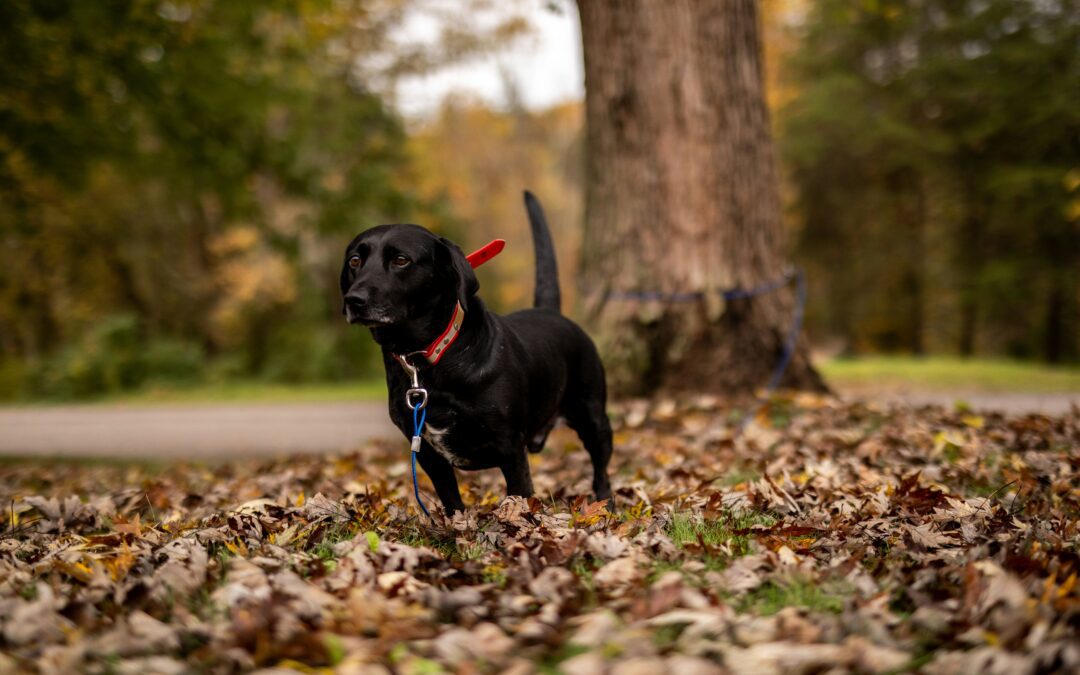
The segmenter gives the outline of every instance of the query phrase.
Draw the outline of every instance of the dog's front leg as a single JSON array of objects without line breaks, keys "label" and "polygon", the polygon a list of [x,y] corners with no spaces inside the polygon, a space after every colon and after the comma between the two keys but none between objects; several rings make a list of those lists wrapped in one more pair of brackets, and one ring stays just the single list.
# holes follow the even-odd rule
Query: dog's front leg
[{"label": "dog's front leg", "polygon": [[425,440],[422,444],[418,459],[421,466],[430,479],[448,515],[464,510],[465,506],[461,498],[454,467]]},{"label": "dog's front leg", "polygon": [[507,485],[507,496],[514,496],[531,497],[534,492],[527,456],[523,449],[507,457],[500,467]]}]

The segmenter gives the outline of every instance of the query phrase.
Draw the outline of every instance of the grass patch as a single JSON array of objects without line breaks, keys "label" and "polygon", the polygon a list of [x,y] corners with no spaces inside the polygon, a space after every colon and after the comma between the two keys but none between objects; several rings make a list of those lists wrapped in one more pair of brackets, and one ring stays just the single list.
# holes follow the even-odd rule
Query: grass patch
[{"label": "grass patch", "polygon": [[425,547],[436,552],[446,560],[451,561],[460,561],[464,559],[453,536],[431,533],[417,526],[413,525],[406,530],[399,539],[400,543],[416,548]]},{"label": "grass patch", "polygon": [[653,641],[656,647],[662,652],[666,652],[675,646],[682,633],[685,629],[687,624],[670,624],[657,627],[652,635]]},{"label": "grass patch", "polygon": [[4,404],[13,406],[68,405],[73,403],[114,404],[145,406],[181,404],[228,403],[276,403],[340,402],[381,400],[386,398],[385,380],[380,379],[334,383],[288,384],[246,381],[213,384],[169,385],[155,385],[132,392],[124,392],[78,401],[60,401],[53,399],[28,399]]},{"label": "grass patch", "polygon": [[749,554],[751,536],[737,532],[759,525],[769,526],[776,522],[774,518],[766,513],[754,511],[730,511],[715,519],[698,518],[684,513],[675,513],[667,530],[667,534],[674,544],[681,548],[704,545],[708,549],[723,548],[730,552],[730,556],[707,549],[699,559],[705,564],[707,569],[723,569],[730,558]]},{"label": "grass patch", "polygon": [[506,568],[500,565],[488,565],[483,568],[482,574],[482,578],[485,583],[491,583],[502,589],[506,584],[508,579],[506,572]]},{"label": "grass patch", "polygon": [[749,612],[764,616],[772,615],[789,606],[804,608],[812,611],[838,614],[843,611],[845,597],[850,596],[850,589],[844,584],[818,584],[800,579],[793,579],[788,583],[782,584],[769,581],[746,594],[738,605],[738,611]]},{"label": "grass patch", "polygon": [[720,479],[720,485],[727,487],[733,487],[740,484],[756,480],[761,477],[761,472],[753,468],[746,466],[734,466]]},{"label": "grass patch", "polygon": [[553,650],[543,655],[537,664],[537,670],[544,675],[561,675],[563,671],[560,666],[565,661],[589,651],[588,647],[564,643]]},{"label": "grass patch", "polygon": [[[665,573],[671,571],[675,571],[683,574],[683,565],[681,561],[677,562],[662,560],[654,560],[652,567],[647,577],[647,582],[650,586],[657,581]],[[694,579],[687,579],[693,583]]]},{"label": "grass patch", "polygon": [[952,357],[935,357],[925,358],[894,356],[875,356],[855,359],[839,358],[823,361],[816,364],[830,383],[842,387],[906,388],[947,391],[965,390],[988,392],[1020,392],[1047,393],[1080,391],[1080,366],[1048,367],[1040,364],[1008,360],[982,359],[964,359]]},{"label": "grass patch", "polygon": [[311,551],[314,556],[325,562],[336,560],[336,555],[334,552],[334,544],[324,541],[315,546]]},{"label": "grass patch", "polygon": [[580,556],[573,559],[568,566],[569,571],[576,575],[585,587],[591,591],[593,588],[593,577],[594,573],[598,567],[596,561]]},{"label": "grass patch", "polygon": [[667,534],[675,545],[684,548],[688,544],[703,543],[708,546],[716,546],[727,545],[734,556],[750,554],[750,536],[737,534],[738,531],[761,525],[769,526],[776,522],[770,514],[757,511],[728,511],[724,515],[714,519],[694,517],[685,513],[676,513],[672,518],[671,524],[667,529]]}]

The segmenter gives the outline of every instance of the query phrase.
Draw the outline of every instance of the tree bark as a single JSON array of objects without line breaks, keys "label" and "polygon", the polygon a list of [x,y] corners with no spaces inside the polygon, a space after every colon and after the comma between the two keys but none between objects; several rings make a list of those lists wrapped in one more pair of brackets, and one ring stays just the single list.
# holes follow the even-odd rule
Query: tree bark
[{"label": "tree bark", "polygon": [[[718,292],[731,288],[750,289],[780,277],[785,270],[781,213],[774,152],[764,94],[757,8],[754,0],[672,0],[666,1],[578,0],[582,27],[586,79],[587,151],[586,223],[583,251],[583,289],[593,328],[606,361],[613,390],[621,395],[684,390],[744,392],[763,386],[781,354],[792,321],[793,297],[790,288],[724,306]],[[821,391],[825,386],[811,364],[802,338],[782,384]],[[637,294],[704,294],[699,300],[632,299]]]},{"label": "tree bark", "polygon": [[957,246],[957,266],[960,279],[960,318],[958,352],[962,357],[972,357],[976,354],[981,292],[981,281],[985,225],[985,214],[982,205],[983,199],[978,190],[979,181],[974,177],[971,170],[964,172],[965,180],[963,189],[964,201],[964,214]]},{"label": "tree bark", "polygon": [[921,176],[909,167],[899,170],[889,177],[889,187],[894,199],[896,216],[895,231],[901,234],[897,245],[903,248],[893,253],[902,253],[900,262],[902,266],[901,283],[903,319],[899,326],[905,349],[915,355],[925,355],[924,327],[925,305],[924,288],[926,252],[926,200]]}]

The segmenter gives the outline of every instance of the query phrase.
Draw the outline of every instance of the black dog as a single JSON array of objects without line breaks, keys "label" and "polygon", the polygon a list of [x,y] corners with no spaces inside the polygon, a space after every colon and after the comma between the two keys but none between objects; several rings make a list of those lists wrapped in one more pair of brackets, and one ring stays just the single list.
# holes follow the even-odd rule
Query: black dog
[{"label": "black dog", "polygon": [[582,329],[561,314],[555,254],[544,215],[537,200],[526,191],[525,201],[530,221],[536,257],[535,307],[502,317],[487,311],[477,293],[479,285],[473,270],[459,246],[417,225],[380,225],[358,235],[347,248],[340,280],[346,320],[369,327],[375,340],[383,349],[392,422],[409,438],[413,431],[412,412],[406,403],[406,393],[412,385],[411,370],[417,368],[420,385],[428,391],[427,419],[418,456],[448,514],[464,508],[454,469],[478,470],[497,467],[502,470],[509,495],[530,496],[534,492],[525,450],[539,452],[559,415],[576,431],[590,455],[594,471],[593,488],[597,499],[611,498],[607,467],[612,450],[612,433],[606,413],[606,388],[604,371],[595,346]]}]

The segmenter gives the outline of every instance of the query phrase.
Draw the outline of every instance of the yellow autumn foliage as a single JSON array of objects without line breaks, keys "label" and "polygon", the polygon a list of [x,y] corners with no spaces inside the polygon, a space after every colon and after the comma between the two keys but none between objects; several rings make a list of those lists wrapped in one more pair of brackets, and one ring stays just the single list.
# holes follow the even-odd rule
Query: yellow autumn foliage
[{"label": "yellow autumn foliage", "polygon": [[243,341],[252,323],[260,321],[266,313],[288,305],[296,299],[297,291],[295,270],[280,252],[274,251],[264,242],[258,229],[250,225],[235,225],[212,239],[210,249],[216,259],[214,283],[218,295],[211,314],[212,332],[222,345],[234,345]]}]

